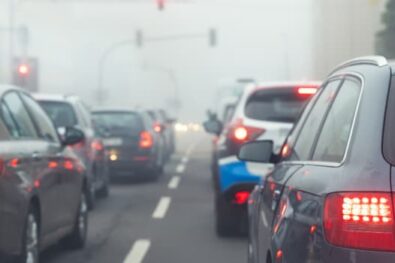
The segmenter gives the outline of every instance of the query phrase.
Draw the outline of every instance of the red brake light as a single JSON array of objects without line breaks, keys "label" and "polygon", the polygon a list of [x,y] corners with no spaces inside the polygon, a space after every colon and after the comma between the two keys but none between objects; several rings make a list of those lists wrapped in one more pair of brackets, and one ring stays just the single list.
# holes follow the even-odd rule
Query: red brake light
[{"label": "red brake light", "polygon": [[65,160],[63,167],[64,165],[64,168],[68,170],[72,170],[74,169],[74,165],[72,161],[67,160],[66,162]]},{"label": "red brake light", "polygon": [[300,87],[297,89],[297,93],[300,95],[313,95],[317,92],[317,88],[315,87]]},{"label": "red brake light", "polygon": [[236,192],[234,196],[234,201],[232,201],[236,204],[237,204],[241,205],[246,203],[247,202],[250,195],[250,192],[246,191],[239,191],[241,192]]},{"label": "red brake light", "polygon": [[326,238],[329,243],[339,246],[352,248],[363,249],[387,251],[395,251],[395,241],[394,214],[391,194],[387,193],[335,193],[328,196],[325,201],[324,218],[324,226]]},{"label": "red brake light", "polygon": [[94,150],[98,151],[102,151],[104,148],[104,147],[101,141],[99,140],[93,140],[91,143],[91,148]]},{"label": "red brake light", "polygon": [[151,148],[153,145],[153,138],[151,134],[147,131],[144,131],[140,133],[140,140],[139,144],[140,148],[145,148],[143,149]]},{"label": "red brake light", "polygon": [[255,139],[263,133],[265,132],[265,130],[261,128],[247,126],[243,125],[241,120],[237,120],[234,124],[229,126],[228,136],[231,140],[235,142],[242,143],[250,141]]},{"label": "red brake light", "polygon": [[160,133],[162,130],[162,128],[160,124],[159,123],[155,123],[153,127],[155,132]]}]

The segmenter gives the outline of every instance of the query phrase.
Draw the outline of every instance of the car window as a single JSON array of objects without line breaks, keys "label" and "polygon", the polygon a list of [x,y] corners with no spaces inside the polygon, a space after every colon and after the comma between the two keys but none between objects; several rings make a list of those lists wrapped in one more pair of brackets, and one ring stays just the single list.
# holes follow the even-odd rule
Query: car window
[{"label": "car window", "polygon": [[264,89],[259,90],[250,95],[248,99],[244,110],[247,117],[253,119],[265,121],[284,122],[295,122],[300,113],[303,108],[309,97],[303,96],[299,96],[291,86],[290,88],[286,88]]},{"label": "car window", "polygon": [[340,83],[340,80],[335,80],[330,82],[324,87],[316,101],[310,113],[303,124],[292,151],[292,159],[297,160],[309,160],[310,158],[312,147],[314,143],[314,139],[318,132],[321,126],[322,121],[328,109],[336,94],[338,87]]},{"label": "car window", "polygon": [[56,131],[52,122],[45,112],[39,105],[38,103],[28,96],[24,94],[21,95],[32,115],[34,120],[36,121],[39,131],[40,138],[50,141],[55,142],[59,141],[58,140],[58,136]]},{"label": "car window", "polygon": [[105,130],[111,135],[119,135],[119,136],[139,134],[144,129],[144,125],[143,121],[141,117],[138,113],[126,111],[102,111],[98,112],[95,112],[91,115],[95,124],[95,128],[98,130]]},{"label": "car window", "polygon": [[360,92],[360,82],[355,79],[346,79],[338,93],[329,111],[321,131],[313,157],[313,160],[319,161],[336,162],[341,162],[345,153],[351,130],[352,124],[356,109]]},{"label": "car window", "polygon": [[56,127],[72,127],[78,124],[78,122],[76,114],[74,110],[70,104],[66,102],[56,101],[40,101],[39,103],[54,123]]},{"label": "car window", "polygon": [[1,116],[4,123],[10,135],[14,138],[18,138],[19,136],[19,131],[16,123],[10,111],[3,101],[2,103],[1,101]]},{"label": "car window", "polygon": [[32,120],[30,117],[28,112],[19,96],[16,92],[10,92],[4,96],[3,101],[3,107],[6,107],[11,115],[8,119],[13,119],[15,127],[11,126],[7,128],[16,128],[16,131],[8,130],[15,138],[38,138],[37,133]]}]

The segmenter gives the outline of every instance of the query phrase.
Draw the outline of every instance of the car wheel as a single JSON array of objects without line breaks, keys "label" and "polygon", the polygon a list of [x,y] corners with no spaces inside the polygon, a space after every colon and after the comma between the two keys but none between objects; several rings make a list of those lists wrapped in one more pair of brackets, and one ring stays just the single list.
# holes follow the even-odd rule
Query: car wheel
[{"label": "car wheel", "polygon": [[107,198],[109,195],[109,183],[107,180],[102,187],[102,188],[99,189],[97,193],[99,197],[103,198]]},{"label": "car wheel", "polygon": [[86,191],[87,191],[87,202],[88,208],[89,210],[93,210],[95,206],[96,198],[95,189],[93,185],[94,184],[90,184],[90,185]]},{"label": "car wheel", "polygon": [[87,235],[88,223],[88,207],[87,198],[85,193],[82,193],[79,208],[73,229],[72,233],[64,239],[64,242],[65,246],[71,249],[80,249],[84,247]]},{"label": "car wheel", "polygon": [[237,227],[235,222],[236,221],[232,219],[227,210],[228,210],[223,203],[219,200],[217,200],[216,203],[216,207],[215,211],[216,217],[216,231],[218,236],[223,237],[227,237],[232,236],[237,234]]},{"label": "car wheel", "polygon": [[24,240],[23,239],[24,247],[23,245],[24,250],[22,255],[18,262],[23,263],[38,263],[39,261],[39,226],[37,218],[37,216],[34,209],[33,208],[29,210],[29,212],[27,218],[25,227]]}]

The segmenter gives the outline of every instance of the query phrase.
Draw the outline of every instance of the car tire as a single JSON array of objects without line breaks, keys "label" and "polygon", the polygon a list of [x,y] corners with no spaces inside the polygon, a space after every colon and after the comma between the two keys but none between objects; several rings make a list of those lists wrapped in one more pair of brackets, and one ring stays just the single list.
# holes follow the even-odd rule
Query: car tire
[{"label": "car tire", "polygon": [[26,220],[25,227],[24,226],[23,247],[24,249],[22,255],[18,258],[17,263],[39,263],[39,223],[36,209],[32,206],[29,210]]},{"label": "car tire", "polygon": [[104,182],[103,186],[98,190],[97,195],[101,198],[107,198],[109,195],[109,190],[110,192],[109,186],[109,182],[107,181],[105,182]]},{"label": "car tire", "polygon": [[86,199],[89,211],[93,210],[95,206],[96,200],[96,192],[93,185],[91,184],[86,190]]},{"label": "car tire", "polygon": [[218,197],[216,203],[215,213],[216,223],[216,231],[218,236],[221,237],[228,237],[236,235],[238,231],[237,230],[237,226],[235,221],[231,218],[225,203],[221,202],[220,197]]},{"label": "car tire", "polygon": [[82,249],[85,245],[86,240],[87,236],[88,224],[88,206],[86,194],[84,191],[81,195],[81,196],[78,213],[77,214],[74,225],[73,230],[68,236],[64,238],[63,242],[65,246],[66,247],[70,249]]}]

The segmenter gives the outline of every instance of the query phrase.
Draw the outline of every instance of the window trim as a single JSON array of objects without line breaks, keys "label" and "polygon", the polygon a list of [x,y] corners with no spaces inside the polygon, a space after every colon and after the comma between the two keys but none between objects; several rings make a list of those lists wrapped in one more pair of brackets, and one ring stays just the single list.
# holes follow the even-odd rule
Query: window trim
[{"label": "window trim", "polygon": [[1,97],[1,101],[7,108],[9,110],[14,121],[14,122],[18,123],[17,122],[13,113],[10,108],[10,107],[6,101],[5,102],[5,97],[13,93],[19,98],[24,108],[25,109],[30,120],[31,121],[36,134],[35,133],[35,137],[23,137],[15,138],[12,136],[11,135],[12,140],[23,140],[36,141],[40,141],[41,139],[40,134],[38,130],[37,125],[34,120],[33,120],[29,109],[27,108],[25,103],[20,94],[21,91],[12,89],[14,90],[9,90],[4,93]]},{"label": "window trim", "polygon": [[[315,166],[334,167],[338,167],[343,166],[349,154],[349,150],[351,145],[352,138],[353,138],[356,121],[358,116],[363,93],[364,93],[365,84],[365,80],[361,74],[354,72],[347,72],[335,75],[323,84],[326,85],[332,80],[338,78],[342,79],[341,85],[343,85],[344,81],[349,77],[358,79],[360,82],[360,92],[357,104],[353,118],[349,136],[344,154],[342,159],[340,162],[318,161],[311,160],[303,161],[283,161],[283,163],[288,164],[294,165],[298,164]],[[314,153],[316,146],[316,141],[311,153]],[[300,132],[295,140],[297,142]],[[326,119],[327,115],[325,115],[325,121]],[[318,133],[317,135],[314,137],[318,137]],[[304,120],[306,121],[308,117]],[[304,128],[305,123],[303,123]],[[312,155],[309,156],[312,158]],[[311,112],[310,110],[309,116]],[[326,121],[321,122],[323,123]],[[329,108],[328,111],[329,113]]]},{"label": "window trim", "polygon": [[[50,143],[56,144],[60,144],[60,138],[56,128],[54,124],[51,119],[47,116],[48,117],[57,137],[52,139],[52,141],[45,139],[45,135],[41,133],[43,132],[40,127],[38,122],[34,116],[34,114],[25,100],[23,96],[23,95],[30,98],[31,99],[37,103],[39,107],[41,107],[37,101],[27,92],[23,91],[22,91],[18,93],[18,97],[19,96],[35,127],[38,136],[38,140],[43,141]],[[43,110],[45,114],[46,114],[44,110]]]}]

